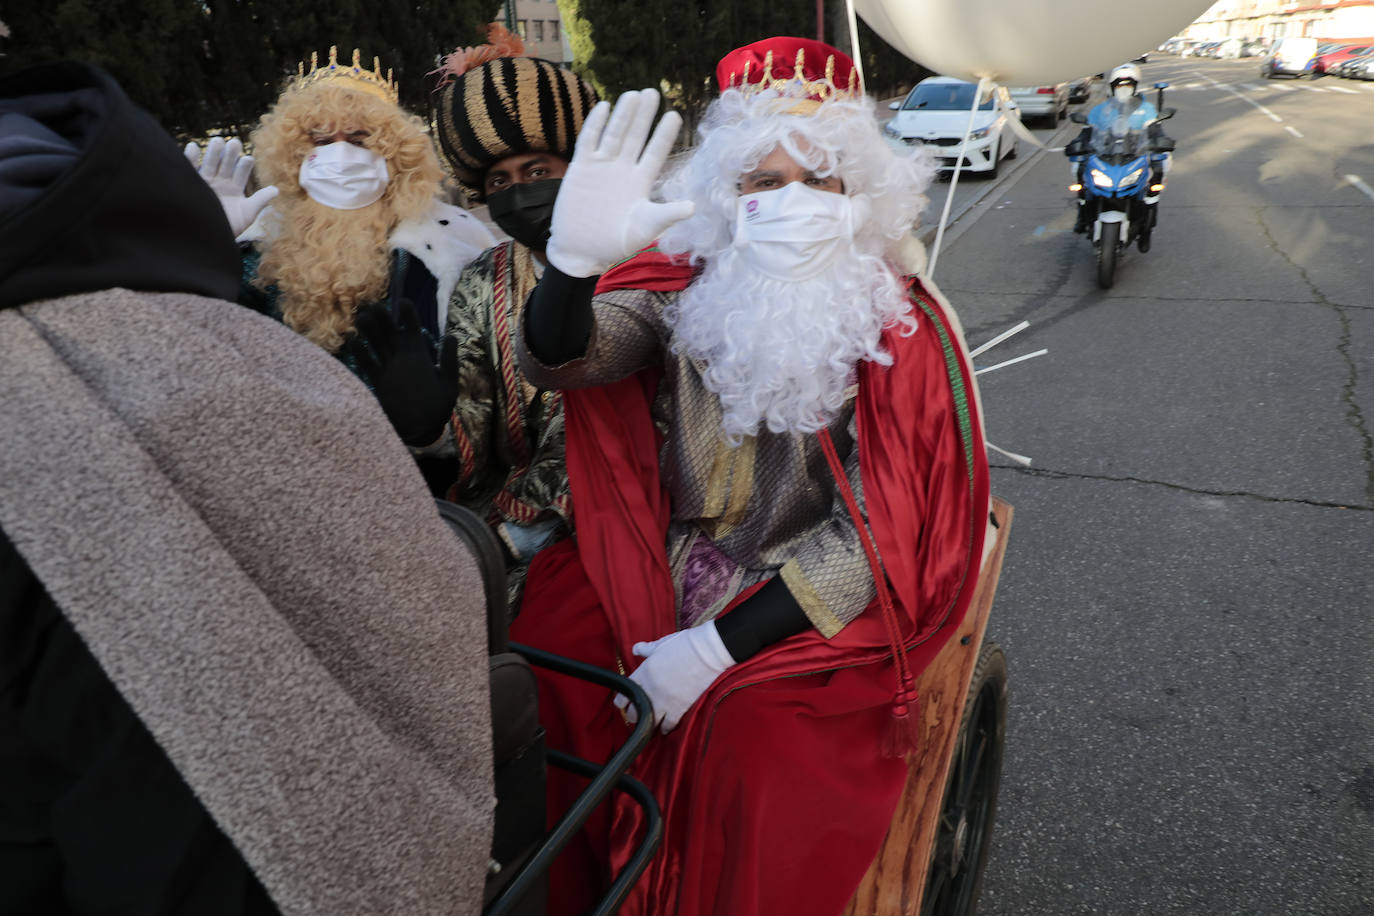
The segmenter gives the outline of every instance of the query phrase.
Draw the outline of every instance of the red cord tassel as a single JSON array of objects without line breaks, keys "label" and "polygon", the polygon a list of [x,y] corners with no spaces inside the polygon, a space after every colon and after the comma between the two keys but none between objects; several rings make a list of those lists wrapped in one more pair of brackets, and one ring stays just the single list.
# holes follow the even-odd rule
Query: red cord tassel
[{"label": "red cord tassel", "polygon": [[903,758],[916,753],[919,747],[919,697],[910,674],[904,676],[902,684],[893,700],[891,717],[881,750],[883,756],[890,759]]},{"label": "red cord tassel", "polygon": [[861,541],[871,570],[884,623],[889,635],[899,686],[892,705],[892,717],[881,747],[881,752],[885,758],[903,758],[915,753],[919,745],[919,700],[903,643],[896,613],[876,549],[867,532],[866,524],[828,431],[824,428],[818,432],[818,439]]}]

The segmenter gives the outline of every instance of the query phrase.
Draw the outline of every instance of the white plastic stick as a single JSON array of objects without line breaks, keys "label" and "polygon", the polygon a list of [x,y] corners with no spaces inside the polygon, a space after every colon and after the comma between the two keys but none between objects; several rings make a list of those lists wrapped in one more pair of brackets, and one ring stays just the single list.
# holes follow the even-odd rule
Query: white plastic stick
[{"label": "white plastic stick", "polygon": [[1010,452],[1000,448],[985,440],[986,447],[1023,466],[1030,466],[1033,461],[1029,457]]},{"label": "white plastic stick", "polygon": [[976,87],[967,125],[955,162],[953,173],[950,180],[950,185],[943,208],[925,275],[928,279],[933,279],[945,229],[947,224],[953,198],[961,172],[974,122],[985,87],[992,86],[987,77],[981,77]]},{"label": "white plastic stick", "polygon": [[856,14],[853,0],[846,0],[846,9],[851,42],[851,55],[859,80],[858,84],[864,92],[868,91],[864,75],[858,35]]},{"label": "white plastic stick", "polygon": [[1047,354],[1048,349],[1042,349],[1037,351],[1013,358],[997,364],[980,369],[976,369],[974,374],[977,376],[1017,363]]},{"label": "white plastic stick", "polygon": [[980,346],[971,352],[970,356],[975,358],[1030,326],[1028,321],[1022,321],[1022,322]]}]

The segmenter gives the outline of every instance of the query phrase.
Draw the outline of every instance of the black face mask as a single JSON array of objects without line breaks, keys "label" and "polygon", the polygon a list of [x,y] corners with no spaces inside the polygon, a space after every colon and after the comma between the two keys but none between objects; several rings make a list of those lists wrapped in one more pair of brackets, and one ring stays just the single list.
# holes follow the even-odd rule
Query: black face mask
[{"label": "black face mask", "polygon": [[521,244],[538,251],[543,251],[550,237],[551,222],[555,199],[561,186],[561,179],[547,179],[529,183],[517,184],[489,195],[487,202],[490,215],[497,226]]}]

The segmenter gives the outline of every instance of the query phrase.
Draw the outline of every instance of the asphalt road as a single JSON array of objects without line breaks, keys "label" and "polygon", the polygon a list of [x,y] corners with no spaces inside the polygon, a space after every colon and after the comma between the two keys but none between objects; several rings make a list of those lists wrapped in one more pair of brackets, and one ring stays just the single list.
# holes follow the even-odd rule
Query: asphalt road
[{"label": "asphalt road", "polygon": [[1032,328],[978,360],[981,366],[1045,346],[1050,355],[981,376],[990,441],[1035,460],[1028,470],[994,459],[993,490],[1014,504],[1016,517],[989,634],[1008,651],[1011,689],[1007,750],[994,844],[984,879],[983,914],[1374,914],[1374,570],[1374,272],[1374,83],[1262,81],[1255,62],[1164,58],[1145,67],[1147,81],[1167,79],[1178,149],[1150,253],[1124,256],[1114,290],[1097,289],[1091,244],[1071,231],[1074,213],[1062,154],[1022,155],[1019,168],[982,187],[981,199],[949,232],[934,277],[958,310],[974,345],[1026,318]]}]

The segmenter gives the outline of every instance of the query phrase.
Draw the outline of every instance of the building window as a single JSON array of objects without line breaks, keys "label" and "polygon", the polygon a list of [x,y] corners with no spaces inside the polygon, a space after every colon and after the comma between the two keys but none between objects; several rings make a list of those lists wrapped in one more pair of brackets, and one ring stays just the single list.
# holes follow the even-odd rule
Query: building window
[{"label": "building window", "polygon": [[534,37],[534,41],[539,42],[543,42],[544,38],[544,22],[541,20],[533,20]]},{"label": "building window", "polygon": [[555,42],[560,40],[559,27],[559,22],[556,20],[548,22],[550,36],[550,40],[555,41]]},{"label": "building window", "polygon": [[528,36],[528,31],[527,20],[521,18],[517,23],[517,32],[522,39],[527,38]]}]

